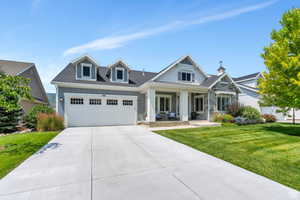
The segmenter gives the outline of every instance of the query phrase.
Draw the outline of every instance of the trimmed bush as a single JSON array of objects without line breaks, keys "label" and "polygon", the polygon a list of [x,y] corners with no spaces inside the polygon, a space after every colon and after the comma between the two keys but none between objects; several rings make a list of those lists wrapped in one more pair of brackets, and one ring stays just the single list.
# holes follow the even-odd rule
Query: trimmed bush
[{"label": "trimmed bush", "polygon": [[233,117],[237,117],[242,115],[242,110],[243,112],[244,105],[237,103],[233,103],[229,105],[228,104],[227,113],[228,114],[229,114],[233,116]]},{"label": "trimmed bush", "polygon": [[250,106],[246,106],[242,109],[242,113],[241,117],[246,118],[248,120],[254,120],[261,121],[261,117],[260,112],[255,108]]},{"label": "trimmed bush", "polygon": [[24,120],[26,122],[26,126],[29,128],[36,128],[37,126],[37,118],[39,113],[51,114],[55,112],[54,111],[51,107],[44,105],[37,105],[33,107],[32,107],[30,111],[25,115]]},{"label": "trimmed bush", "polygon": [[271,114],[265,114],[261,116],[266,120],[264,121],[269,123],[272,122],[276,122],[277,120],[275,116]]},{"label": "trimmed bush", "polygon": [[39,113],[38,115],[37,124],[37,130],[40,131],[58,131],[64,129],[64,122],[63,118],[54,113],[52,114]]},{"label": "trimmed bush", "polygon": [[224,114],[216,113],[213,118],[213,121],[216,122],[222,123],[226,123],[230,122],[230,123],[234,122],[234,117],[228,114]]}]

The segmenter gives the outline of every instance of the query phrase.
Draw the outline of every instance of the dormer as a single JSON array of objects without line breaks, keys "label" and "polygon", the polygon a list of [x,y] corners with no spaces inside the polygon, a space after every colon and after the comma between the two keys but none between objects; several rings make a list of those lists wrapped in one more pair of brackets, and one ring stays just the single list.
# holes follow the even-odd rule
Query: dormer
[{"label": "dormer", "polygon": [[97,77],[97,67],[98,65],[94,59],[87,55],[86,55],[72,61],[72,64],[75,65],[76,69],[76,80],[81,80],[96,81]]},{"label": "dormer", "polygon": [[129,72],[130,70],[128,66],[124,61],[120,60],[119,60],[113,64],[109,66],[110,78],[111,82],[126,83],[130,82],[129,81]]}]

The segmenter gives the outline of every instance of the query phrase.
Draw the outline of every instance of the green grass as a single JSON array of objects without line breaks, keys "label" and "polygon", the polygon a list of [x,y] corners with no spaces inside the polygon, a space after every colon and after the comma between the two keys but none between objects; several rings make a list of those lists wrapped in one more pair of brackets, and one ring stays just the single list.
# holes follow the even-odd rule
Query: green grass
[{"label": "green grass", "polygon": [[58,134],[58,132],[31,132],[33,133],[22,134],[18,134],[3,136],[0,137],[0,178],[4,177],[8,173],[20,164],[27,158],[38,150],[50,140]]},{"label": "green grass", "polygon": [[300,125],[274,123],[272,124],[265,124],[241,126],[206,127],[200,128],[156,131],[159,134],[172,139],[219,158],[261,175],[293,188],[300,190]]}]

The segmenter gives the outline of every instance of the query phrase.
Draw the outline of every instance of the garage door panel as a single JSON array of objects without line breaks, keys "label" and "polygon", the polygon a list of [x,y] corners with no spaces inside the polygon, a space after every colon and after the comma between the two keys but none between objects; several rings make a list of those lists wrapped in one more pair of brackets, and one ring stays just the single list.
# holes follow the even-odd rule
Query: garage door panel
[{"label": "garage door panel", "polygon": [[[65,116],[68,126],[91,126],[114,125],[128,125],[135,124],[137,120],[137,97],[133,96],[119,96],[111,95],[105,96],[101,95],[73,94],[66,94],[65,97]],[[90,99],[101,99],[101,105],[90,105]],[[83,104],[75,104],[71,104],[71,100],[74,103],[74,99],[70,100],[73,98],[83,98]],[[118,105],[107,105],[107,99],[113,99],[118,101]],[[123,105],[123,100],[128,100],[124,103],[127,105]]]}]

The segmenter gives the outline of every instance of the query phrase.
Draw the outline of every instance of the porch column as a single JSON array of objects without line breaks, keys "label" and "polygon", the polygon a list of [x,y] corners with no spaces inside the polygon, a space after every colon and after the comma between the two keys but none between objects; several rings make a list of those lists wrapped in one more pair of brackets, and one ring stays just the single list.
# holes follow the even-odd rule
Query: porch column
[{"label": "porch column", "polygon": [[156,120],[155,113],[155,89],[151,88],[150,87],[147,91],[147,116],[146,120],[149,122],[154,122]]},{"label": "porch column", "polygon": [[180,91],[180,120],[183,121],[188,121],[188,91]]},{"label": "porch column", "polygon": [[208,92],[207,96],[208,94],[207,103],[207,120],[210,121],[210,91],[208,91]]}]

